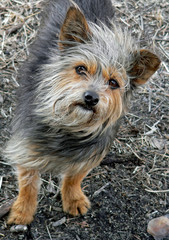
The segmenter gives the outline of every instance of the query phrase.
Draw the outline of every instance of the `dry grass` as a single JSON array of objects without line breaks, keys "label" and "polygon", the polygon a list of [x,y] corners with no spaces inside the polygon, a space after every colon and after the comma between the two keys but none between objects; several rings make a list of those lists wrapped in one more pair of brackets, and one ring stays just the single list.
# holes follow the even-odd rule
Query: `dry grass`
[{"label": "dry grass", "polygon": [[132,112],[127,115],[119,138],[116,140],[114,145],[116,150],[120,153],[125,153],[132,152],[136,157],[142,161],[142,165],[136,167],[133,173],[134,174],[140,175],[140,179],[144,179],[143,184],[146,190],[153,193],[160,192],[166,193],[169,192],[169,186],[167,183],[169,175],[169,104],[169,84],[168,80],[169,74],[169,28],[168,24],[169,8],[169,4],[167,0],[159,1],[143,1],[116,1],[115,5],[118,13],[117,21],[119,21],[119,17],[122,24],[130,29],[135,37],[139,40],[141,47],[145,47],[157,52],[162,61],[160,69],[152,78],[149,84],[139,90],[137,94],[135,94]]}]

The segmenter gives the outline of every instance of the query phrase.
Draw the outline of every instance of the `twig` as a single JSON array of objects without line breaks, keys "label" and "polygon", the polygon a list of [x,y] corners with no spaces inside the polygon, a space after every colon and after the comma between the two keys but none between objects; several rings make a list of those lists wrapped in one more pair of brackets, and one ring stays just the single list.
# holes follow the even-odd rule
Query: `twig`
[{"label": "twig", "polygon": [[152,114],[161,106],[164,101],[163,99],[158,106],[153,110],[151,114]]},{"label": "twig", "polygon": [[144,25],[143,18],[144,17],[140,16],[140,27],[143,32],[144,29]]},{"label": "twig", "polygon": [[96,191],[95,191],[93,195],[94,197],[98,195],[103,191],[104,191],[105,188],[109,185],[110,185],[110,182],[106,183],[106,184]]},{"label": "twig", "polygon": [[148,172],[150,173],[158,171],[168,171],[168,168],[154,168],[153,170],[153,168]]},{"label": "twig", "polygon": [[169,73],[169,69],[163,60],[162,64],[165,68],[167,72],[168,73]]},{"label": "twig", "polygon": [[148,192],[155,193],[168,193],[169,191],[169,189],[165,190],[156,190],[148,189],[144,189]]},{"label": "twig", "polygon": [[126,21],[121,18],[120,19],[123,23],[129,27],[131,26],[126,22]]},{"label": "twig", "polygon": [[26,17],[25,18],[26,21],[27,19],[32,17],[41,13],[41,11],[39,11],[37,12],[32,14]]},{"label": "twig", "polygon": [[126,143],[127,146],[129,147],[136,157],[142,161],[144,160],[140,157],[139,156],[131,147],[130,145]]},{"label": "twig", "polygon": [[150,171],[149,172],[149,173],[152,172],[155,166],[156,162],[157,155],[155,154],[153,161],[154,159],[153,164],[153,165]]},{"label": "twig", "polygon": [[169,94],[165,93],[160,93],[159,91],[158,95],[163,95],[161,96],[169,97]]},{"label": "twig", "polygon": [[46,224],[46,227],[50,240],[52,240],[52,239],[48,226]]},{"label": "twig", "polygon": [[169,55],[165,49],[164,49],[160,43],[158,43],[159,46],[162,52],[169,61]]},{"label": "twig", "polygon": [[157,41],[164,41],[169,42],[169,39],[163,39],[155,37],[154,39]]},{"label": "twig", "polygon": [[[46,179],[41,178],[42,181],[46,183],[50,184],[50,181],[44,180]],[[53,184],[56,188],[60,190],[60,187],[53,183]]]},{"label": "twig", "polygon": [[10,166],[10,164],[2,161],[0,161],[0,164],[4,164],[5,165]]},{"label": "twig", "polygon": [[0,189],[1,189],[3,178],[3,176],[0,176]]},{"label": "twig", "polygon": [[98,173],[92,174],[89,176],[85,177],[85,179],[88,179],[101,174],[106,173],[107,172],[103,171]]},{"label": "twig", "polygon": [[149,88],[149,107],[148,111],[151,112],[151,108],[152,98],[152,90],[153,89]]},{"label": "twig", "polygon": [[134,235],[135,238],[139,240],[140,240],[142,239],[138,236]]},{"label": "twig", "polygon": [[160,119],[161,120],[159,120],[155,123],[154,123],[152,127],[151,127],[146,124],[146,126],[150,128],[151,130],[147,132],[144,134],[145,136],[149,135],[153,133],[157,130],[156,125],[158,125],[161,121],[163,119],[164,115],[162,115]]},{"label": "twig", "polygon": [[18,29],[22,28],[23,24],[23,23],[16,25],[11,27],[10,29],[6,30],[6,33],[9,34],[16,32]]}]

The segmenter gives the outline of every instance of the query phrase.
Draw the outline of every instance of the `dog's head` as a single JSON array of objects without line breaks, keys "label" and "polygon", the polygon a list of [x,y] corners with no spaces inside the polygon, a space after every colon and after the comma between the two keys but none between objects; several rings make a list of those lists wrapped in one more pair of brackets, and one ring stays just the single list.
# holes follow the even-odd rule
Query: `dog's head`
[{"label": "dog's head", "polygon": [[117,121],[125,111],[127,103],[126,95],[128,91],[147,82],[147,81],[156,71],[160,64],[159,58],[153,53],[145,49],[138,50],[128,33],[114,27],[112,31],[101,23],[99,27],[92,23],[88,23],[83,14],[77,7],[70,7],[68,11],[64,22],[60,31],[60,35],[58,44],[59,48],[59,54],[54,53],[51,59],[51,63],[42,68],[42,73],[43,79],[40,86],[41,98],[41,102],[39,101],[37,112],[43,115],[45,121],[55,126],[75,132],[83,131],[87,134],[100,131]]}]

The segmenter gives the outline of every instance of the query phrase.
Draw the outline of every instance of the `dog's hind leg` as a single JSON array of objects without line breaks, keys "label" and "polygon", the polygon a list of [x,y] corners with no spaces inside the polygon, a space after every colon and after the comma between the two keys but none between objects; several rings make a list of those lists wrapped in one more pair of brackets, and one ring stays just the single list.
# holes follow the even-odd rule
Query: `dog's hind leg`
[{"label": "dog's hind leg", "polygon": [[11,223],[25,225],[32,223],[33,217],[36,211],[37,205],[37,200],[39,185],[40,180],[39,178],[39,174],[37,170],[27,170],[21,167],[18,167],[18,172],[19,190],[19,194],[11,209],[11,211],[8,220],[8,224],[13,224]]}]

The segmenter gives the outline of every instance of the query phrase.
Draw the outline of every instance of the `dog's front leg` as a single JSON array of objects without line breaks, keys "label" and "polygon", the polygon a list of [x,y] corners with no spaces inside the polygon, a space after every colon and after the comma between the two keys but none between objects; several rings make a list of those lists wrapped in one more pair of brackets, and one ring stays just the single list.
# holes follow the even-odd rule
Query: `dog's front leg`
[{"label": "dog's front leg", "polygon": [[39,186],[39,175],[38,171],[34,170],[27,170],[21,167],[18,167],[18,172],[19,190],[19,194],[11,209],[11,211],[8,220],[8,224],[17,224],[26,225],[31,223],[33,219],[33,217],[36,211],[37,205],[37,198]]},{"label": "dog's front leg", "polygon": [[84,171],[86,172],[81,172],[77,173],[74,175],[66,174],[63,179],[62,184],[61,192],[62,196],[63,210],[74,216],[76,216],[80,214],[86,214],[87,211],[90,207],[90,202],[87,197],[86,197],[82,191],[81,187],[81,183],[83,179],[87,174],[88,172]]}]

